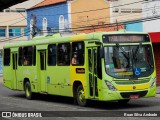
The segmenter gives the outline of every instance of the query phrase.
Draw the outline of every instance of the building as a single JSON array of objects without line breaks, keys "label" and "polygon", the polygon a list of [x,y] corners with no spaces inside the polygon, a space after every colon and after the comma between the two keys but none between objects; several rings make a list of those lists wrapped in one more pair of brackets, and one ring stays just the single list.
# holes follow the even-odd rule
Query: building
[{"label": "building", "polygon": [[110,1],[110,17],[111,17],[110,19],[111,23],[117,22],[121,22],[130,21],[141,18],[142,8],[142,3],[144,2],[137,0],[131,0],[133,1],[127,0],[107,0],[105,1]]},{"label": "building", "polygon": [[106,25],[110,24],[110,12],[109,5],[110,5],[108,1],[102,0],[92,0],[92,3],[91,1],[81,0],[73,0],[70,5],[71,7],[72,14],[71,15],[71,25],[74,30],[74,31],[79,32],[86,32],[84,33],[99,31],[112,31],[113,29],[112,25],[111,27],[110,27]]},{"label": "building", "polygon": [[[71,31],[77,33],[85,33],[97,31],[112,31],[117,30],[117,25],[110,26],[110,15],[109,2],[104,0],[92,0],[92,2],[84,0],[57,0],[53,1],[49,0],[46,0],[41,3],[27,10],[28,20],[28,29],[30,29],[30,31],[36,32],[41,35],[46,35],[50,33],[57,32],[66,32]],[[124,29],[123,25],[118,25],[119,30],[120,29]],[[34,28],[32,25],[34,22]]]},{"label": "building", "polygon": [[18,4],[6,9],[2,12],[0,12],[0,74],[2,74],[2,51],[3,45],[7,43],[16,42],[24,40],[27,40],[27,35],[31,33],[27,30],[26,9],[27,9],[44,0],[30,0],[19,4]]},{"label": "building", "polygon": [[31,34],[30,39],[35,32],[36,32],[37,35],[46,35],[50,33],[62,31],[67,31],[68,27],[68,21],[71,21],[69,20],[68,11],[68,4],[66,0],[44,0],[44,1],[27,10],[27,26],[30,31],[32,31],[32,36]]},{"label": "building", "polygon": [[158,0],[147,0],[149,1],[145,1],[143,4],[142,11],[143,9],[143,18],[147,18],[149,19],[145,21],[147,22],[143,22],[143,31],[145,32],[149,32],[149,34],[152,40],[154,51],[156,65],[157,79],[157,85],[160,85],[160,61],[159,63],[160,59],[160,49],[159,51],[160,43],[160,1]]}]

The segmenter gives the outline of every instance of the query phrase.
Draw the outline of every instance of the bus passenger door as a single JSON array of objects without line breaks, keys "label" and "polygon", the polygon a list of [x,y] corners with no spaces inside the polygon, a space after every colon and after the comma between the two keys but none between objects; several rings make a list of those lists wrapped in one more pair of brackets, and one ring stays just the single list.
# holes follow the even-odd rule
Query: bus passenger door
[{"label": "bus passenger door", "polygon": [[46,82],[47,84],[46,77],[46,52],[44,49],[43,51],[39,51],[40,58],[39,62],[40,60],[40,65],[39,63],[40,67],[40,87],[41,85],[40,89],[41,87],[41,92],[46,92],[47,91],[46,87],[47,89],[46,84],[47,86]]},{"label": "bus passenger door", "polygon": [[89,76],[88,81],[89,79],[89,90],[90,92],[89,93],[91,98],[95,98],[98,97],[98,87],[97,72],[97,47],[91,47],[93,48],[89,48],[88,51],[88,62]]},{"label": "bus passenger door", "polygon": [[12,55],[12,62],[13,66],[12,64],[13,68],[13,89],[18,89],[18,88],[17,84],[18,86],[17,78],[17,52],[13,52]]}]

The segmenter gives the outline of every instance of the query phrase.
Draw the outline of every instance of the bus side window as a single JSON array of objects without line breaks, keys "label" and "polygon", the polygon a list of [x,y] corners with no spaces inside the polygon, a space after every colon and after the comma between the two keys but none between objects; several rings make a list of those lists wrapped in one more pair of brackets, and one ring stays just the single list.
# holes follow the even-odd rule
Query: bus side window
[{"label": "bus side window", "polygon": [[58,44],[58,65],[61,66],[69,66],[70,64],[70,43],[65,43],[63,44]]},{"label": "bus side window", "polygon": [[84,65],[84,42],[73,42],[72,45],[72,62],[71,60],[72,65],[78,65],[76,66],[83,65]]},{"label": "bus side window", "polygon": [[4,58],[3,62],[4,66],[10,66],[10,51],[12,50],[8,49],[4,49]]},{"label": "bus side window", "polygon": [[36,46],[34,46],[33,49],[33,64],[35,67],[36,63]]},{"label": "bus side window", "polygon": [[32,51],[33,47],[31,46],[27,47],[24,47],[23,50],[23,64],[24,66],[28,66],[32,65],[32,62],[33,50]]},{"label": "bus side window", "polygon": [[19,50],[19,54],[18,65],[21,66],[22,66],[23,61],[22,58],[22,47],[20,47]]},{"label": "bus side window", "polygon": [[48,65],[51,66],[56,66],[56,54],[57,50],[56,49],[56,45],[55,44],[53,45],[49,45],[48,48]]}]

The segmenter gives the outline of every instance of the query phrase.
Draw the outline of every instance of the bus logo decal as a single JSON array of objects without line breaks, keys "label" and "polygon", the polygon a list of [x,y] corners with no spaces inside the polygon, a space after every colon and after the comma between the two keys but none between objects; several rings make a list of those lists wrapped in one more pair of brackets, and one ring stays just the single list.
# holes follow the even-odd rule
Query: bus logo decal
[{"label": "bus logo decal", "polygon": [[133,86],[133,89],[136,89],[136,86]]},{"label": "bus logo decal", "polygon": [[76,73],[85,73],[85,69],[83,68],[76,68]]}]

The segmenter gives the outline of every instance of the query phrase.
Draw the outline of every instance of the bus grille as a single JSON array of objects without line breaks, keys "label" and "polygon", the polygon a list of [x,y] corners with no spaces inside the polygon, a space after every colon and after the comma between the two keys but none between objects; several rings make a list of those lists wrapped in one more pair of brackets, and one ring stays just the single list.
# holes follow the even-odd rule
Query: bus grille
[{"label": "bus grille", "polygon": [[130,98],[131,95],[138,95],[140,97],[144,97],[147,93],[149,91],[141,91],[139,92],[124,92],[120,93],[123,98]]},{"label": "bus grille", "polygon": [[144,80],[133,80],[135,81],[129,80],[120,80],[114,82],[119,85],[124,85],[137,84],[147,83],[151,80],[150,79],[146,79]]}]

